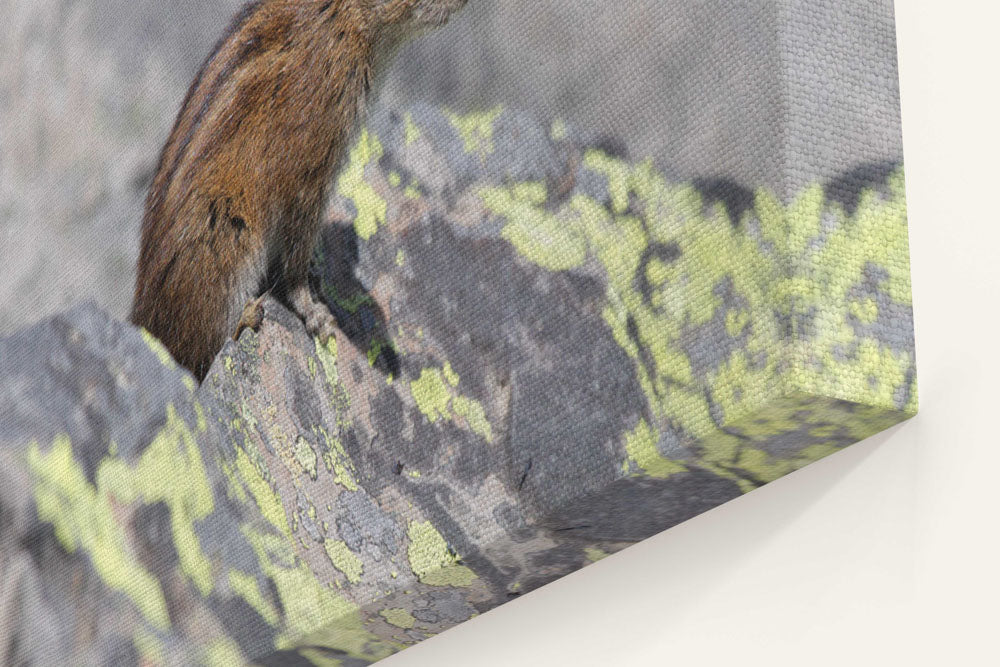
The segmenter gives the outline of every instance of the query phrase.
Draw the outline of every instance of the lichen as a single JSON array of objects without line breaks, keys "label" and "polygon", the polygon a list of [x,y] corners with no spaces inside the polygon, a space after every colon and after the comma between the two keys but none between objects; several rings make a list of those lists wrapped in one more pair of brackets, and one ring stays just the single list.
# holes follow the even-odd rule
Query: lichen
[{"label": "lichen", "polygon": [[342,486],[349,491],[355,491],[359,488],[356,478],[356,469],[339,438],[331,436],[323,426],[314,426],[314,432],[321,437],[326,446],[326,451],[323,456],[327,469],[334,474],[334,482]]},{"label": "lichen", "polygon": [[599,548],[595,547],[585,547],[584,553],[588,561],[592,563],[603,559],[612,554],[610,554]]},{"label": "lichen", "polygon": [[272,627],[277,627],[279,623],[279,614],[261,593],[256,577],[252,575],[236,570],[230,570],[228,576],[229,584],[234,593],[240,597]]},{"label": "lichen", "polygon": [[544,183],[523,183],[513,188],[489,188],[482,191],[481,195],[486,208],[492,212],[505,215],[509,221],[502,230],[502,237],[509,242],[527,259],[550,271],[568,270],[580,266],[586,258],[588,249],[587,240],[572,209],[554,214],[543,208],[546,196]]},{"label": "lichen", "polygon": [[401,608],[391,608],[380,611],[380,615],[390,624],[403,629],[412,629],[416,624],[416,620],[408,610]]},{"label": "lichen", "polygon": [[116,520],[110,496],[89,483],[81,466],[74,458],[69,436],[61,435],[55,439],[48,453],[42,453],[37,443],[32,443],[27,450],[27,464],[34,477],[34,499],[39,520],[51,524],[61,546],[70,554],[82,549],[88,553],[96,573],[109,588],[125,594],[139,610],[145,620],[153,627],[165,631],[171,627],[163,592],[156,578],[139,563],[127,547],[128,540],[121,525]]},{"label": "lichen", "polygon": [[449,385],[456,388],[461,378],[458,375],[453,369],[449,361],[445,361],[442,371]]},{"label": "lichen", "polygon": [[410,383],[411,394],[421,412],[432,422],[446,420],[458,423],[458,419],[462,420],[470,429],[488,442],[492,441],[492,428],[486,416],[484,408],[480,402],[465,396],[456,391],[461,378],[446,361],[442,369],[432,368],[423,369],[419,378]]},{"label": "lichen", "polygon": [[300,435],[296,440],[293,450],[293,456],[305,473],[313,480],[317,480],[317,455],[308,441]]},{"label": "lichen", "polygon": [[377,232],[379,224],[385,224],[387,213],[387,203],[364,178],[366,167],[371,163],[376,162],[383,156],[383,147],[375,135],[364,128],[355,146],[350,151],[347,165],[343,168],[337,181],[337,190],[339,194],[352,200],[357,211],[354,223],[355,232],[362,240],[368,240]]},{"label": "lichen", "polygon": [[451,395],[443,379],[441,372],[437,369],[426,368],[421,371],[420,377],[410,383],[411,393],[415,400],[420,411],[432,422],[449,417],[450,413],[448,406],[451,399]]},{"label": "lichen", "polygon": [[221,637],[208,644],[201,657],[200,664],[206,667],[232,667],[246,663],[246,659],[241,652],[238,644],[233,639],[226,637]]},{"label": "lichen", "polygon": [[164,366],[171,369],[176,367],[176,363],[165,346],[151,333],[144,328],[140,328],[140,334],[146,344]]},{"label": "lichen", "polygon": [[550,130],[550,139],[553,141],[561,141],[567,138],[568,134],[568,127],[565,121],[559,118],[555,118],[552,123]]},{"label": "lichen", "polygon": [[504,110],[500,105],[490,110],[482,112],[474,112],[462,115],[451,112],[444,113],[458,132],[463,142],[466,153],[477,155],[483,160],[494,151],[493,135],[494,123]]},{"label": "lichen", "polygon": [[241,490],[247,489],[261,513],[276,530],[290,538],[291,532],[283,506],[278,495],[251,460],[247,453],[242,447],[235,446],[235,469],[223,463],[223,469],[230,481],[231,486]]},{"label": "lichen", "polygon": [[628,457],[627,462],[632,464],[650,477],[665,479],[674,474],[688,470],[683,464],[663,457],[657,449],[656,444],[657,433],[649,426],[646,420],[642,418],[634,431],[627,433],[625,437],[625,447]]},{"label": "lichen", "polygon": [[418,141],[422,134],[418,126],[414,122],[411,114],[408,112],[404,114],[404,140],[406,147]]},{"label": "lichen", "polygon": [[184,420],[180,418],[172,405],[168,405],[166,424],[145,449],[138,463],[134,468],[119,458],[105,459],[99,467],[96,476],[98,488],[111,493],[122,503],[132,503],[140,500],[148,505],[163,502],[169,510],[174,543],[182,570],[191,580],[202,594],[207,596],[212,591],[212,569],[210,561],[201,549],[194,527],[195,522],[208,516],[214,509],[213,494],[195,436]]},{"label": "lichen", "polygon": [[[733,424],[792,392],[834,397],[883,409],[879,424],[915,412],[917,401],[912,351],[900,351],[885,341],[859,334],[862,327],[873,327],[881,316],[878,303],[870,296],[854,297],[858,286],[879,279],[877,287],[898,309],[909,307],[910,287],[902,169],[889,178],[887,198],[865,191],[851,217],[838,204],[827,201],[820,184],[805,189],[787,206],[766,189],[756,192],[753,208],[734,221],[720,203],[707,203],[691,185],[667,183],[648,161],[636,166],[593,149],[584,154],[583,168],[604,178],[611,201],[608,206],[579,193],[552,209],[543,183],[525,182],[483,189],[480,194],[486,208],[506,221],[501,235],[527,260],[550,271],[576,270],[591,256],[603,267],[608,283],[603,317],[618,344],[633,359],[637,379],[647,397],[652,418],[624,437],[628,456],[623,469],[638,468],[651,475],[666,475],[684,468],[658,454],[655,444],[666,427],[701,454],[685,464],[705,465],[748,488],[802,464],[798,454],[783,462],[719,429],[721,424]],[[774,439],[796,427],[794,419],[768,437]],[[863,433],[857,416],[839,415]]]},{"label": "lichen", "polygon": [[324,542],[324,547],[328,557],[333,565],[348,578],[351,583],[355,584],[359,582],[363,573],[363,564],[360,558],[352,552],[345,542],[341,540],[336,540],[326,539]]},{"label": "lichen", "polygon": [[260,532],[247,525],[243,525],[244,532],[262,569],[271,580],[284,613],[282,630],[276,642],[276,648],[286,648],[304,643],[336,647],[353,654],[382,658],[393,652],[396,648],[379,641],[365,629],[358,608],[319,582],[306,563],[294,555],[289,537]]},{"label": "lichen", "polygon": [[408,558],[412,570],[421,582],[433,586],[446,586],[467,587],[478,577],[467,566],[457,564],[458,556],[449,550],[447,542],[428,520],[423,522],[410,522],[407,534],[409,539]]},{"label": "lichen", "polygon": [[140,628],[135,631],[133,635],[133,644],[140,659],[141,664],[146,665],[161,665],[165,664],[165,654],[163,642],[154,634]]}]

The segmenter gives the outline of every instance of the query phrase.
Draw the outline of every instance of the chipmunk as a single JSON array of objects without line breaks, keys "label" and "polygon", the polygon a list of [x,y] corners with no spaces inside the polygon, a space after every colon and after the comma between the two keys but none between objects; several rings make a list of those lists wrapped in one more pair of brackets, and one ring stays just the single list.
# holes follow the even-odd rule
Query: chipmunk
[{"label": "chipmunk", "polygon": [[131,320],[160,339],[176,359],[201,381],[227,337],[260,324],[262,297],[273,288],[302,319],[308,332],[324,341],[335,332],[336,322],[326,305],[314,299],[306,277],[325,207],[328,186],[352,137],[376,68],[404,37],[419,29],[442,24],[468,0],[257,0],[246,5],[237,15],[193,81],[164,148],[146,200]]}]

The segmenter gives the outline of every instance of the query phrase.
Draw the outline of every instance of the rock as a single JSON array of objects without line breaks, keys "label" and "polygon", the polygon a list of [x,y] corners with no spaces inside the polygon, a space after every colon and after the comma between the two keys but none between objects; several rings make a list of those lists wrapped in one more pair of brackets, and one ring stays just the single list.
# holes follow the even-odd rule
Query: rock
[{"label": "rock", "polygon": [[138,662],[252,661],[264,665],[325,658],[367,665],[913,415],[916,401],[902,172],[895,169],[877,189],[862,189],[849,208],[817,182],[788,204],[763,189],[737,208],[690,185],[668,183],[649,163],[635,164],[586,146],[570,127],[554,136],[526,115],[504,110],[462,117],[419,106],[374,113],[337,181],[311,279],[340,324],[338,334],[325,344],[308,336],[299,320],[274,298],[265,299],[262,325],[225,344],[200,388],[151,337],[85,305],[0,341],[0,509],[5,579],[0,615],[9,661]]}]

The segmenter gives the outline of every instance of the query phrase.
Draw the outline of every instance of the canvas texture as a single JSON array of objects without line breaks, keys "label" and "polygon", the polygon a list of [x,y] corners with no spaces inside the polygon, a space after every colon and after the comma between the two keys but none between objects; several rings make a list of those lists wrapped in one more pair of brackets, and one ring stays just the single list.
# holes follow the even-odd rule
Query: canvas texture
[{"label": "canvas texture", "polygon": [[[336,177],[311,272],[312,284],[337,318],[338,335],[321,344],[279,300],[266,298],[262,325],[225,344],[200,387],[153,336],[125,321],[148,160],[171,123],[189,78],[208,48],[235,3],[179,3],[167,13],[155,3],[96,0],[70,7],[57,2],[15,3],[14,19],[0,29],[25,51],[3,54],[0,84],[13,94],[0,111],[12,120],[0,143],[2,255],[16,279],[2,288],[5,337],[0,339],[0,663],[24,664],[368,665],[915,415],[918,404],[892,7],[890,2],[636,2],[628,12],[605,2],[471,3],[446,28],[405,46]],[[85,100],[76,119],[42,92],[61,76],[63,100]],[[615,67],[648,81],[629,98],[615,92]],[[75,52],[108,67],[76,72]],[[584,37],[620,45],[594,54]],[[620,44],[634,34],[639,57],[622,53]],[[561,47],[579,64],[551,65]],[[125,56],[145,40],[151,45],[139,59]],[[146,82],[122,97],[120,82]],[[516,58],[531,56],[538,67],[525,71]]]}]

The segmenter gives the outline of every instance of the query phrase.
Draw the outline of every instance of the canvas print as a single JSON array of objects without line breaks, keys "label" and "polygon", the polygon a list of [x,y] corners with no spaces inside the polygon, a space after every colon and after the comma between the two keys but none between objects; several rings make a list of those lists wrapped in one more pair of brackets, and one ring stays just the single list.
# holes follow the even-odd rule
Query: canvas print
[{"label": "canvas print", "polygon": [[915,415],[917,394],[894,24],[890,0],[637,0],[630,3],[510,0],[214,0],[5,0],[0,32],[0,313],[0,661],[4,664],[369,665]]}]

